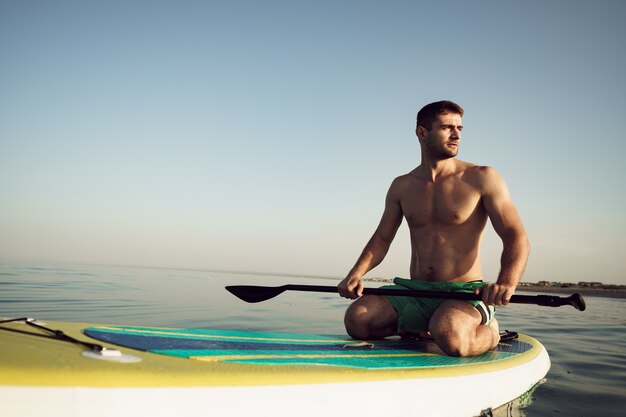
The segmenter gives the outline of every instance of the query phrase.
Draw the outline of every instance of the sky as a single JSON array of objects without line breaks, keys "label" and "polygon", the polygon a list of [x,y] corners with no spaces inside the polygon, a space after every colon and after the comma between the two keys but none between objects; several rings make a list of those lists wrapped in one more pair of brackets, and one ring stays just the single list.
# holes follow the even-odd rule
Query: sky
[{"label": "sky", "polygon": [[[626,112],[626,25],[626,2],[620,1],[372,1],[16,1],[0,1],[0,261],[82,263],[266,272],[344,277],[378,224],[390,182],[420,164],[419,144],[414,134],[416,112],[425,104],[445,98],[465,107],[463,140],[458,158],[497,169],[507,182],[531,240],[532,250],[524,280],[626,284],[626,209],[623,124]],[[408,232],[404,223],[385,261],[367,275],[374,277],[408,276],[410,255]],[[489,225],[481,251],[486,281],[496,280],[502,243]]]}]

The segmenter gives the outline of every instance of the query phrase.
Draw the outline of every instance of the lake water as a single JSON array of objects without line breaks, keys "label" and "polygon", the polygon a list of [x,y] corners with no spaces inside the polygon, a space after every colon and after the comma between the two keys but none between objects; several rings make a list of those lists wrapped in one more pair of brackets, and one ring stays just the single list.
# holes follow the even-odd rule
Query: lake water
[{"label": "lake water", "polygon": [[[332,294],[286,292],[275,298],[259,304],[246,304],[224,290],[225,285],[244,284],[276,286],[288,283],[336,285],[337,279],[205,271],[126,267],[28,265],[13,263],[0,263],[0,317],[31,317],[50,320],[170,327],[282,331],[343,334],[343,313],[350,302]],[[531,404],[520,409],[515,404],[500,412],[504,415],[534,416],[626,416],[626,300],[586,296],[587,311],[580,312],[568,306],[556,308],[514,304],[498,309],[497,314],[501,328],[527,333],[541,340],[550,354],[552,365],[545,382],[534,391]],[[367,286],[379,286],[371,282]]]}]

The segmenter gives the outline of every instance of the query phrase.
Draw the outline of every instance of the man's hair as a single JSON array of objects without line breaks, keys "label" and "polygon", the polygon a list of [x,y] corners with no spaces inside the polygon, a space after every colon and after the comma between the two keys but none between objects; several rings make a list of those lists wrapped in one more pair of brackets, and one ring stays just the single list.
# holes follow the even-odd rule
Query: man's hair
[{"label": "man's hair", "polygon": [[428,104],[419,111],[417,115],[417,126],[422,126],[428,130],[432,129],[432,125],[438,114],[454,113],[463,116],[464,112],[463,108],[457,104],[451,101],[444,100]]}]

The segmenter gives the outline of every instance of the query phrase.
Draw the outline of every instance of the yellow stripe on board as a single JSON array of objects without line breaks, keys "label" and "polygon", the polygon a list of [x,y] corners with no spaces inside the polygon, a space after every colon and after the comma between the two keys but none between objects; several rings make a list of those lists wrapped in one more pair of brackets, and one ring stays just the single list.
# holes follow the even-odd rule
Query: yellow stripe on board
[{"label": "yellow stripe on board", "polygon": [[206,334],[189,333],[181,332],[169,332],[156,330],[134,329],[129,329],[116,327],[99,326],[93,328],[97,330],[106,330],[129,334],[162,335],[184,337],[192,337],[202,339],[214,340],[216,339],[239,340],[262,341],[284,342],[299,343],[353,343],[355,340],[347,339],[306,339],[284,338],[255,337],[247,336],[208,335]]},{"label": "yellow stripe on board", "polygon": [[313,354],[277,355],[266,354],[260,355],[232,355],[210,356],[190,356],[189,359],[213,362],[240,360],[280,359],[334,359],[357,358],[379,358],[412,357],[439,356],[439,355],[428,353],[407,353],[405,354],[351,354],[347,355]]}]

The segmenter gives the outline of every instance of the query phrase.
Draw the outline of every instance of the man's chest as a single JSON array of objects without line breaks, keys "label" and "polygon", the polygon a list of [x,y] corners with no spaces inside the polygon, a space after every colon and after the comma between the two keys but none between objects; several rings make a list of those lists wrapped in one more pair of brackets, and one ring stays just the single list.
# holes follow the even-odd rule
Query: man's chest
[{"label": "man's chest", "polygon": [[475,215],[479,215],[483,212],[480,192],[475,188],[461,181],[449,181],[440,183],[434,183],[416,184],[406,189],[401,199],[401,205],[403,213],[410,227],[420,227],[434,223],[453,226],[463,224]]}]

